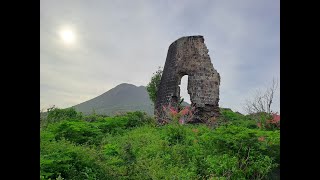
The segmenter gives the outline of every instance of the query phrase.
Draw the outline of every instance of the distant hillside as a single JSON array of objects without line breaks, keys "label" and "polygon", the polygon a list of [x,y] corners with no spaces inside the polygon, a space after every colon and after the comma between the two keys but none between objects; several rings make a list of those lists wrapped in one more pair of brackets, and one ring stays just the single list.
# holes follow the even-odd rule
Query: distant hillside
[{"label": "distant hillside", "polygon": [[[73,106],[76,110],[85,114],[90,114],[94,111],[98,114],[109,115],[113,115],[120,112],[137,111],[141,111],[145,112],[150,115],[153,115],[154,111],[154,108],[147,92],[146,87],[142,86],[138,87],[134,85],[126,83],[123,83],[92,99],[74,106]],[[183,105],[189,105],[188,103],[184,102]]]},{"label": "distant hillside", "polygon": [[113,115],[118,112],[137,111],[135,110],[143,111],[149,114],[153,114],[153,107],[152,103],[144,86],[140,86],[138,87],[131,84],[123,83],[106,92],[101,95],[80,104],[73,106],[76,110],[85,114],[91,114],[94,110],[98,114]]}]

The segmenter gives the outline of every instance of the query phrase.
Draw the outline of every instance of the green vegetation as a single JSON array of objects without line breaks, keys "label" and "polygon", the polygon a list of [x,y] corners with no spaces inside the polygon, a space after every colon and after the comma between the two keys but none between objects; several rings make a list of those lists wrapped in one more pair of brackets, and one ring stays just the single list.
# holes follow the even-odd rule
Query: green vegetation
[{"label": "green vegetation", "polygon": [[157,95],[158,88],[160,84],[161,79],[163,71],[161,67],[158,67],[158,69],[154,74],[153,72],[153,76],[152,76],[150,81],[146,87],[147,90],[149,95],[150,100],[155,104],[156,99]]},{"label": "green vegetation", "polygon": [[221,109],[222,117],[218,118],[216,125],[211,127],[201,124],[194,125],[188,124],[170,123],[159,127],[153,118],[141,112],[132,112],[122,115],[107,117],[94,114],[87,116],[80,115],[73,109],[55,109],[48,112],[48,117],[41,120],[40,139],[40,179],[72,179],[76,180],[83,179],[180,179],[276,179],[278,174],[274,173],[280,169],[280,127],[266,128],[259,126],[260,120],[233,112],[228,109]]}]

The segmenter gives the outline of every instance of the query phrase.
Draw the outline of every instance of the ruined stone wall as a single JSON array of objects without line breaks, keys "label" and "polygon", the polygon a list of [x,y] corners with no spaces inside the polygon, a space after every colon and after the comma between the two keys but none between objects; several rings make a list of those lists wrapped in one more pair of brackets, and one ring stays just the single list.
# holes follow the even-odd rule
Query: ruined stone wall
[{"label": "ruined stone wall", "polygon": [[[183,37],[177,40],[170,45],[157,95],[155,107],[155,115],[159,117],[164,115],[162,107],[170,104],[177,108],[180,95],[180,89],[181,79],[184,75],[188,75],[188,92],[192,104],[196,109],[195,119],[191,122],[206,122],[209,118],[219,116],[219,94],[220,76],[218,72],[214,69],[208,54],[208,50],[204,42],[203,36],[189,36],[187,37]],[[157,120],[161,123],[161,118]]]}]

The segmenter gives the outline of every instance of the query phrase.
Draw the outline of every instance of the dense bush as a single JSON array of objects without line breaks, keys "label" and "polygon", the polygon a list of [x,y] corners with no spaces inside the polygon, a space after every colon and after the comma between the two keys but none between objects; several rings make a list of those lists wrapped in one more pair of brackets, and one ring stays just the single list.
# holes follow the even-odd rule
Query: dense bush
[{"label": "dense bush", "polygon": [[53,108],[49,108],[47,112],[46,111],[47,117],[43,118],[45,117],[40,118],[40,127],[45,127],[49,125],[51,123],[59,122],[63,120],[78,120],[83,118],[82,113],[79,113],[73,108],[59,109],[61,108],[51,107]]},{"label": "dense bush", "polygon": [[279,143],[279,132],[273,132],[263,131],[256,129],[249,129],[245,127],[231,125],[217,128],[208,138],[208,141],[213,143],[216,153],[219,154],[228,155],[225,157],[231,157],[231,161],[236,160],[237,167],[234,172],[229,172],[230,177],[233,178],[260,179],[266,176],[273,168],[277,167],[279,160],[277,156],[280,152]]},{"label": "dense bush", "polygon": [[158,90],[160,83],[163,71],[162,67],[158,67],[158,69],[154,74],[153,72],[153,76],[152,76],[150,81],[146,87],[146,89],[148,93],[149,97],[153,104],[155,104],[156,99]]},{"label": "dense bush", "polygon": [[225,108],[221,108],[220,111],[222,119],[223,118],[230,121],[239,120],[248,120],[248,118],[246,116],[236,112],[234,112],[230,109]]},{"label": "dense bush", "polygon": [[64,140],[56,141],[54,139],[50,139],[48,133],[43,132],[41,133],[40,154],[40,179],[56,179],[60,176],[65,179],[72,179],[76,180],[83,179],[109,179],[107,169],[104,164],[101,157],[99,157],[99,152],[93,149],[83,146],[78,146],[73,144],[68,141]]},{"label": "dense bush", "polygon": [[217,122],[218,126],[221,125],[232,124],[238,126],[246,127],[251,129],[255,129],[258,128],[257,123],[257,121],[253,118],[252,117],[240,114],[241,113],[234,112],[230,109],[221,108],[220,111],[221,115],[218,119]]},{"label": "dense bush", "polygon": [[128,128],[140,126],[146,124],[151,124],[155,125],[155,122],[153,118],[149,117],[146,113],[138,111],[134,111],[136,112],[129,112],[125,115],[127,116],[129,120],[127,126]]},{"label": "dense bush", "polygon": [[95,114],[90,114],[83,117],[84,120],[88,122],[92,122],[99,121],[100,119],[100,121],[104,119],[104,116],[100,115],[98,115],[94,113]]},{"label": "dense bush", "polygon": [[63,121],[63,122],[52,125],[48,127],[55,135],[55,139],[58,140],[65,139],[69,141],[73,142],[77,144],[96,144],[100,143],[100,138],[102,134],[100,130],[93,123],[89,123],[84,121]]},{"label": "dense bush", "polygon": [[83,116],[79,113],[73,108],[68,108],[64,109],[54,108],[54,109],[49,111],[48,113],[48,117],[47,118],[49,122],[57,122],[62,120],[71,119],[81,119],[82,117]]},{"label": "dense bush", "polygon": [[67,179],[262,179],[276,171],[280,164],[280,130],[267,130],[258,127],[256,121],[248,117],[225,109],[220,119],[221,125],[212,128],[203,124],[197,125],[172,123],[162,126],[155,126],[154,119],[141,112],[133,112],[112,117],[102,117],[98,115],[96,120],[88,122],[85,118],[80,119],[68,118],[51,124],[47,127],[41,129],[40,156],[40,174],[42,179],[55,179],[59,177]]}]

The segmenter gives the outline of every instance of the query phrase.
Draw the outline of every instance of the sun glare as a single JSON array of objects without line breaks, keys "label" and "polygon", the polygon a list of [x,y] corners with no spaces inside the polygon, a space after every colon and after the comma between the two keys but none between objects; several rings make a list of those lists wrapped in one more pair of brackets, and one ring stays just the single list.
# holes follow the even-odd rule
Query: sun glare
[{"label": "sun glare", "polygon": [[65,44],[73,44],[75,41],[75,33],[70,29],[62,29],[59,34],[60,36],[60,37]]}]

